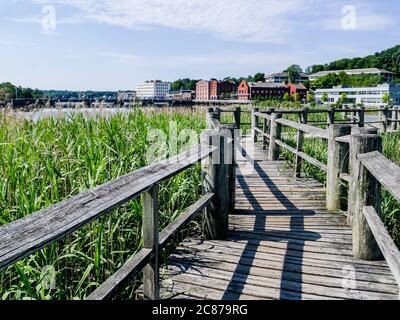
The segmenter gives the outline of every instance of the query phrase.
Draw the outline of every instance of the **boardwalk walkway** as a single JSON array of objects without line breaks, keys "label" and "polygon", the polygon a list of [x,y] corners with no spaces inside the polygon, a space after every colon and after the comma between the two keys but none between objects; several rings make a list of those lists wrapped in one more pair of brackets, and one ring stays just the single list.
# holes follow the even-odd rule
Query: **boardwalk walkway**
[{"label": "boardwalk walkway", "polygon": [[342,214],[329,212],[325,208],[325,191],[323,185],[311,179],[294,179],[292,171],[281,161],[267,161],[266,153],[257,145],[250,143],[248,139],[243,139],[243,155],[237,159],[236,212],[230,218],[230,237],[224,241],[210,241],[199,238],[189,238],[184,241],[169,259],[168,266],[161,270],[162,278],[161,294],[163,298],[216,299],[360,299],[398,299],[398,287],[385,261],[369,262],[355,260],[352,256],[352,230],[346,223],[346,219]]}]

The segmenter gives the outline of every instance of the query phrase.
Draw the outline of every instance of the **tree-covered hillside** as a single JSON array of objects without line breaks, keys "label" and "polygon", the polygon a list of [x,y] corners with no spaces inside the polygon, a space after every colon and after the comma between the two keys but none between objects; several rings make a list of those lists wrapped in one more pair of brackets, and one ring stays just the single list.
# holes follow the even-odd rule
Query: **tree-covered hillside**
[{"label": "tree-covered hillside", "polygon": [[369,56],[349,59],[349,58],[342,59],[329,63],[322,65],[314,65],[308,68],[306,72],[313,73],[320,71],[341,70],[364,68],[377,68],[384,69],[400,74],[400,45],[382,51]]}]

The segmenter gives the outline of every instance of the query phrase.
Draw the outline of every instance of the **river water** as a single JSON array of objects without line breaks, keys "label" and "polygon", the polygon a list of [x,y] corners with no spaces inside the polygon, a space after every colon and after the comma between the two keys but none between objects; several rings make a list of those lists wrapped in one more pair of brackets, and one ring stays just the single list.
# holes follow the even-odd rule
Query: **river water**
[{"label": "river water", "polygon": [[46,109],[35,110],[30,112],[18,111],[13,111],[13,114],[17,117],[25,119],[29,119],[34,121],[38,121],[40,119],[48,117],[67,117],[74,114],[82,113],[86,117],[90,118],[99,115],[106,117],[108,117],[118,113],[129,113],[133,109],[123,108],[92,108],[70,109],[65,108],[61,109],[50,108]]}]

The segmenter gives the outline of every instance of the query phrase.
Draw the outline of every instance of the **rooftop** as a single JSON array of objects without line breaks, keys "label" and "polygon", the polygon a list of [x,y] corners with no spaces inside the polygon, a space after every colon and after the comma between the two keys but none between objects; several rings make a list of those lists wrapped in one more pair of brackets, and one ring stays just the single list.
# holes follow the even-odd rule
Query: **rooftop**
[{"label": "rooftop", "polygon": [[379,74],[383,73],[390,74],[395,74],[395,73],[383,69],[373,68],[365,68],[363,69],[356,69],[338,70],[322,71],[309,75],[312,76],[322,76],[333,73],[338,73],[343,72],[353,74],[363,74],[361,73],[370,74]]},{"label": "rooftop", "polygon": [[[288,77],[288,73],[286,72],[282,72],[278,73],[273,73],[267,76],[267,78],[274,77]],[[300,73],[300,76],[305,78],[309,76],[305,73]]]},{"label": "rooftop", "polygon": [[249,82],[248,85],[250,87],[267,88],[285,88],[287,87],[283,84],[276,83],[258,82]]}]

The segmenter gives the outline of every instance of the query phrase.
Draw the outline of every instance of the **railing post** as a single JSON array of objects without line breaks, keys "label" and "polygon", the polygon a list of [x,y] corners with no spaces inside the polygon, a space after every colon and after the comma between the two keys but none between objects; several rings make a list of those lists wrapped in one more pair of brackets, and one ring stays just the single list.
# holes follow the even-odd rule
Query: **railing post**
[{"label": "railing post", "polygon": [[365,123],[365,107],[363,106],[361,106],[357,108],[357,118],[358,126],[360,127],[364,127]]},{"label": "railing post", "polygon": [[388,128],[389,121],[388,112],[388,108],[389,107],[385,106],[381,108],[381,112],[382,129],[382,133],[386,133]]},{"label": "railing post", "polygon": [[215,107],[214,110],[214,118],[218,120],[219,122],[221,119],[221,109],[219,107]]},{"label": "railing post", "polygon": [[207,108],[206,117],[206,128],[208,129],[212,129],[212,122],[214,110],[213,108]]},{"label": "railing post", "polygon": [[235,122],[238,130],[239,129],[241,128],[241,107],[236,107],[234,113]]},{"label": "railing post", "polygon": [[279,159],[279,147],[276,143],[277,139],[281,140],[281,124],[277,123],[276,120],[282,117],[282,114],[278,113],[272,113],[271,116],[270,138],[269,151],[269,159],[270,161],[274,161]]},{"label": "railing post", "polygon": [[258,108],[253,108],[252,111],[251,118],[251,122],[252,130],[251,132],[253,141],[256,142],[258,141],[258,138],[256,128],[258,128],[258,117],[254,114],[260,111],[259,110]]},{"label": "railing post", "polygon": [[[297,130],[297,139],[296,150],[299,152],[303,151],[304,135],[304,134],[301,130]],[[296,154],[295,159],[295,177],[300,177],[301,175],[301,168],[302,158]],[[299,122],[305,124],[307,124],[308,120],[308,108],[303,108],[301,113],[299,115],[300,117]]]},{"label": "railing post", "polygon": [[235,157],[236,145],[240,134],[236,124],[232,125],[228,125],[224,126],[225,135],[226,137],[225,144],[225,160],[228,167],[229,190],[228,194],[229,198],[229,214],[234,214],[235,210],[235,200],[236,178],[236,161]]},{"label": "railing post", "polygon": [[398,107],[395,107],[395,114],[394,118],[396,121],[394,123],[394,130],[399,130],[400,128],[400,123],[397,121],[400,121],[400,106],[396,106]]},{"label": "railing post", "polygon": [[378,181],[371,175],[358,158],[358,155],[374,151],[382,152],[382,138],[378,135],[365,134],[363,135],[352,135],[350,139],[350,149],[352,172],[352,177],[350,185],[350,190],[352,202],[349,207],[349,212],[351,209],[353,236],[353,254],[356,259],[371,261],[381,259],[381,253],[375,239],[363,214],[363,208],[366,206],[373,206],[379,215],[381,210],[381,187]]},{"label": "railing post", "polygon": [[229,166],[226,162],[226,156],[225,151],[230,148],[225,146],[228,141],[228,137],[222,135],[220,132],[216,133],[211,131],[211,133],[205,134],[202,139],[208,145],[217,147],[218,149],[212,153],[210,155],[206,160],[203,160],[203,187],[204,193],[214,193],[215,195],[212,201],[206,210],[204,228],[204,232],[206,237],[211,240],[222,240],[226,239],[228,232],[228,217],[230,205],[229,189]]},{"label": "railing post", "polygon": [[349,144],[337,142],[335,138],[352,134],[351,133],[351,125],[336,125],[334,124],[329,126],[328,149],[327,178],[327,187],[326,204],[328,210],[333,211],[346,208],[346,199],[347,194],[346,189],[340,178],[340,174],[348,172],[349,164]]},{"label": "railing post", "polygon": [[266,150],[267,144],[267,136],[266,138],[268,127],[268,120],[265,118],[263,118],[263,127],[262,132],[263,130],[262,143],[262,149],[265,150]]},{"label": "railing post", "polygon": [[390,117],[390,128],[393,132],[394,131],[396,130],[396,126],[397,114],[396,109],[393,105],[393,107],[391,107],[391,111],[389,111]]},{"label": "railing post", "polygon": [[327,116],[328,125],[334,124],[335,120],[335,107],[329,107],[327,111],[327,112],[328,118]]},{"label": "railing post", "polygon": [[158,184],[146,192],[142,194],[143,216],[142,214],[143,226],[143,247],[149,249],[153,249],[154,255],[150,262],[143,268],[143,287],[144,299],[151,300],[159,300],[159,252],[158,248],[159,236],[159,201],[158,197],[159,189]]}]

